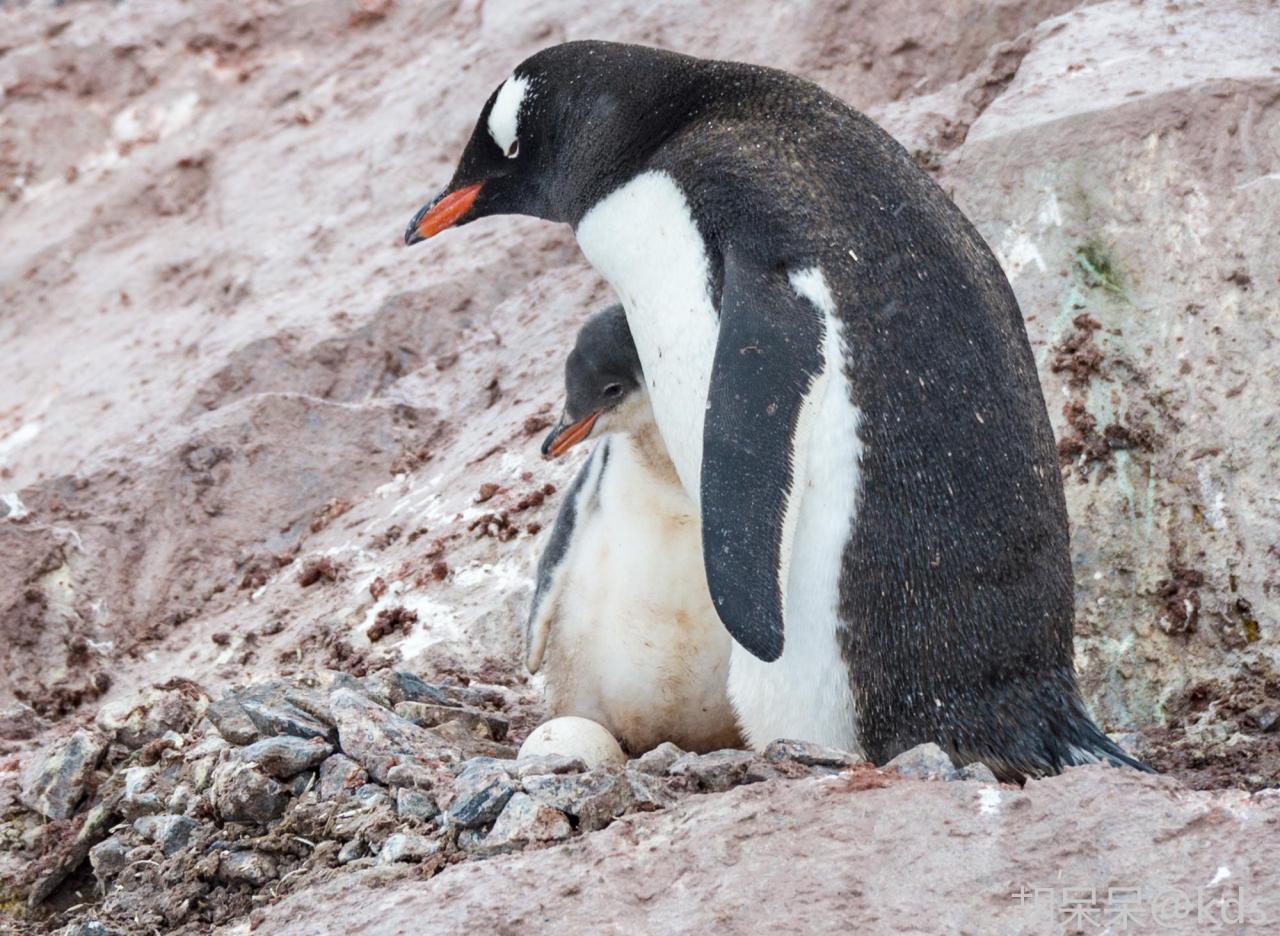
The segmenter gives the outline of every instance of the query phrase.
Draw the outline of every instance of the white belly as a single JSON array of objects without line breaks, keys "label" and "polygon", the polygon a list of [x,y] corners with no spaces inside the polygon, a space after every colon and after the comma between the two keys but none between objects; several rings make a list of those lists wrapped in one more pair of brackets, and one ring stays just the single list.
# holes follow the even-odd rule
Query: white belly
[{"label": "white belly", "polygon": [[840,582],[844,548],[850,537],[857,507],[861,445],[857,431],[862,417],[852,401],[849,381],[844,371],[843,329],[835,315],[835,305],[820,269],[816,267],[791,274],[792,287],[824,315],[823,370],[808,389],[796,433],[795,483],[786,513],[793,526],[789,554],[783,557],[785,642],[782,655],[770,664],[761,661],[734,643],[731,663],[730,694],[749,744],[760,749],[776,738],[795,738],[860,752],[856,708],[848,668],[840,652]]},{"label": "white belly", "polygon": [[704,413],[718,332],[718,320],[709,290],[709,265],[704,243],[682,192],[669,174],[654,171],[643,173],[596,204],[578,224],[576,235],[585,256],[610,283],[621,299],[644,371],[657,425],[683,486],[696,505],[699,500]]},{"label": "white belly", "polygon": [[660,482],[643,466],[626,436],[613,436],[596,508],[579,516],[556,619],[551,629],[544,668],[549,707],[554,715],[572,714],[595,719],[607,727],[635,754],[670,739],[685,749],[710,750],[736,744],[738,734],[727,691],[731,640],[714,611],[703,571],[697,511],[677,484]]},{"label": "white belly", "polygon": [[[858,413],[851,400],[844,365],[841,330],[821,272],[816,267],[791,281],[799,294],[818,308],[826,320],[825,372],[812,388],[796,443],[801,478],[788,508],[790,556],[784,556],[784,654],[774,663],[763,663],[734,643],[729,690],[746,738],[758,749],[778,737],[798,738],[858,751],[855,703],[847,669],[839,650],[839,580],[843,551],[851,530],[859,481]],[[614,288],[623,303],[645,374],[657,424],[682,484],[696,505],[699,501],[703,424],[719,322],[709,291],[709,259],[685,197],[669,174],[647,171],[602,200],[580,221],[576,235],[585,255]]]}]

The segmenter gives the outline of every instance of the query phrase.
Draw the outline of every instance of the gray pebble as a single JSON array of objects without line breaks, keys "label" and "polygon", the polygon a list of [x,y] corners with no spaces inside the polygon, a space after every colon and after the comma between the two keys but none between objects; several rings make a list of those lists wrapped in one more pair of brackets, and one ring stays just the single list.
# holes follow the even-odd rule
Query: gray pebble
[{"label": "gray pebble", "polygon": [[232,743],[241,745],[250,744],[259,738],[259,730],[242,706],[233,698],[225,697],[210,704],[205,713],[205,717],[214,724],[221,736]]},{"label": "gray pebble", "polygon": [[95,875],[101,882],[117,875],[125,866],[127,849],[117,836],[111,836],[96,845],[89,850],[88,856]]},{"label": "gray pebble", "polygon": [[455,759],[454,750],[439,737],[348,689],[338,689],[331,694],[330,703],[339,735],[339,746],[343,752],[361,764],[373,779],[385,783],[390,769],[398,764],[424,760],[438,761]]},{"label": "gray pebble", "polygon": [[387,785],[394,788],[403,787],[409,787],[421,789],[431,789],[435,782],[436,774],[427,768],[417,764],[399,764],[389,769],[387,776]]},{"label": "gray pebble", "polygon": [[60,936],[117,936],[120,932],[119,930],[111,929],[99,921],[83,921],[70,924],[60,932]]},{"label": "gray pebble", "polygon": [[368,782],[367,772],[359,764],[342,754],[333,754],[320,765],[318,789],[321,800],[339,799],[349,795],[356,789]]},{"label": "gray pebble", "polygon": [[437,686],[426,682],[416,675],[405,671],[395,671],[391,676],[391,685],[390,694],[393,702],[398,703],[406,701],[421,702],[444,705],[450,704],[450,698]]},{"label": "gray pebble", "polygon": [[418,789],[406,788],[396,789],[396,811],[399,816],[426,819],[431,819],[440,814],[439,807],[430,795]]},{"label": "gray pebble", "polygon": [[367,849],[362,839],[354,838],[343,845],[340,849],[337,855],[337,859],[338,863],[344,865],[367,855]]},{"label": "gray pebble", "polygon": [[390,835],[383,844],[378,856],[378,863],[385,864],[425,860],[436,854],[440,848],[438,841],[413,833],[400,832]]},{"label": "gray pebble", "polygon": [[771,774],[753,753],[739,750],[721,750],[702,755],[690,753],[682,756],[671,765],[668,771],[669,775],[692,781],[701,791],[719,792],[741,785],[768,779]]},{"label": "gray pebble", "polygon": [[361,805],[370,807],[381,806],[391,807],[393,801],[387,791],[380,785],[370,783],[362,786],[353,791],[352,798]]},{"label": "gray pebble", "polygon": [[457,721],[475,736],[501,741],[506,738],[509,725],[505,719],[477,709],[412,701],[405,701],[395,705],[395,713],[422,727],[434,727]]},{"label": "gray pebble", "polygon": [[182,815],[162,814],[142,817],[134,821],[134,830],[145,839],[160,846],[164,855],[169,856],[186,847],[198,825],[194,819]]},{"label": "gray pebble", "polygon": [[927,780],[955,780],[959,776],[949,756],[935,743],[929,742],[914,747],[896,756],[885,765],[884,769],[893,770],[904,776]]},{"label": "gray pebble", "polygon": [[997,783],[998,779],[990,768],[982,762],[973,762],[959,769],[955,779],[975,781],[986,783]]},{"label": "gray pebble", "polygon": [[157,814],[164,811],[164,803],[161,799],[159,791],[163,784],[156,784],[160,774],[155,766],[134,766],[124,770],[124,791],[119,810],[126,818],[131,820],[143,815]]},{"label": "gray pebble", "polygon": [[454,784],[454,798],[446,811],[450,824],[462,828],[472,828],[486,824],[494,820],[517,789],[516,785],[505,770],[482,765],[462,773]]},{"label": "gray pebble", "polygon": [[259,737],[272,737],[282,735],[289,735],[302,738],[313,738],[330,739],[332,732],[332,728],[316,719],[301,709],[282,699],[278,702],[273,704],[255,700],[245,699],[240,704],[258,730]]},{"label": "gray pebble", "polygon": [[663,776],[676,761],[686,753],[672,742],[664,742],[632,761],[631,766],[640,772],[657,776]]},{"label": "gray pebble", "polygon": [[242,761],[256,764],[262,771],[278,779],[287,779],[320,764],[333,752],[332,746],[322,738],[305,738],[289,736],[264,738],[240,750],[239,756]]},{"label": "gray pebble", "polygon": [[280,783],[242,762],[233,761],[221,765],[215,770],[211,786],[211,799],[218,814],[225,821],[249,821],[265,823],[282,815],[289,800],[288,793]]},{"label": "gray pebble", "polygon": [[557,841],[569,838],[573,832],[568,818],[562,813],[533,799],[525,793],[517,792],[512,796],[495,822],[491,831],[479,844],[481,850],[487,853],[494,853],[519,849],[531,843]]},{"label": "gray pebble", "polygon": [[786,739],[772,741],[765,749],[762,756],[768,761],[792,761],[805,766],[815,767],[842,768],[860,763],[864,760],[853,753],[843,750],[809,742]]},{"label": "gray pebble", "polygon": [[585,772],[587,768],[586,763],[579,758],[556,754],[526,756],[516,761],[515,774],[518,779],[524,779],[528,777],[552,774],[568,774]]},{"label": "gray pebble", "polygon": [[28,775],[21,792],[21,803],[50,819],[66,819],[72,815],[83,798],[94,771],[107,748],[107,739],[84,729],[78,729],[69,737],[58,743],[35,771]]},{"label": "gray pebble", "polygon": [[258,888],[278,876],[278,869],[275,860],[269,855],[254,851],[236,851],[224,853],[219,862],[217,876],[219,880],[229,883],[245,883]]}]

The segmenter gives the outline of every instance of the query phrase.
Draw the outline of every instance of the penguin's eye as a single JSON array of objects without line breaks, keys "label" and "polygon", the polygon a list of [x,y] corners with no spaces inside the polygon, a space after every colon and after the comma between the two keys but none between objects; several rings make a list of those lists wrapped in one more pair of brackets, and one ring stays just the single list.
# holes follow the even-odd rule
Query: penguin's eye
[{"label": "penguin's eye", "polygon": [[519,152],[519,141],[518,138],[512,141],[505,154],[507,158],[513,158],[517,156]]},{"label": "penguin's eye", "polygon": [[622,385],[615,383],[606,386],[603,390],[603,395],[607,397],[619,397],[622,393]]}]

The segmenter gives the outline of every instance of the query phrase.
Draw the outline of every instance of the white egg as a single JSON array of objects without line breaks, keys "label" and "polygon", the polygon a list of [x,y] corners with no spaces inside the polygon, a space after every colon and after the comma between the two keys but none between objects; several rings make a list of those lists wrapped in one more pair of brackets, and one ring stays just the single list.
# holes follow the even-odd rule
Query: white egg
[{"label": "white egg", "polygon": [[578,716],[565,716],[552,719],[538,726],[523,743],[519,751],[519,758],[553,754],[579,758],[590,768],[621,765],[626,762],[626,757],[613,735],[598,722]]}]

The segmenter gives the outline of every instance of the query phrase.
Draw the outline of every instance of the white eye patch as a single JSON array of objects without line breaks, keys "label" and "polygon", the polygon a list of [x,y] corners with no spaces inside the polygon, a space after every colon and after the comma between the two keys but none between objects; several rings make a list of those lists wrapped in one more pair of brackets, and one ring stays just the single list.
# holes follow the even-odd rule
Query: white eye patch
[{"label": "white eye patch", "polygon": [[488,118],[488,132],[503,153],[511,159],[519,153],[518,128],[519,113],[528,93],[530,82],[526,77],[512,75],[503,84],[499,90]]}]

